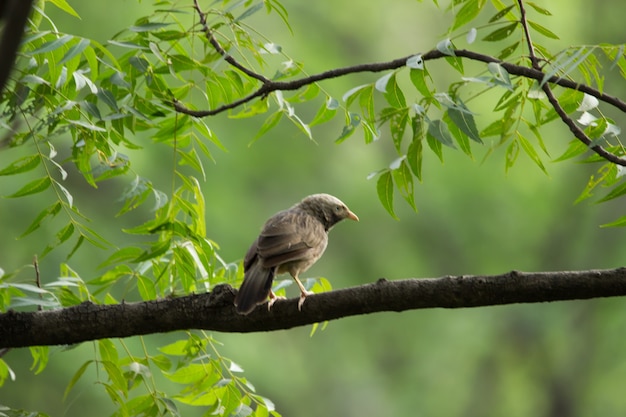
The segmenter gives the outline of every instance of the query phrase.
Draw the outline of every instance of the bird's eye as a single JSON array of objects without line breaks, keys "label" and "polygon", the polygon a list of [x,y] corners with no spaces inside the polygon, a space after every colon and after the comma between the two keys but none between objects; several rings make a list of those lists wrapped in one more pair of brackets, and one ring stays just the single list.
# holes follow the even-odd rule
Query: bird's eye
[{"label": "bird's eye", "polygon": [[337,207],[336,205],[334,209],[337,213],[341,212],[342,208],[341,206],[337,205]]}]

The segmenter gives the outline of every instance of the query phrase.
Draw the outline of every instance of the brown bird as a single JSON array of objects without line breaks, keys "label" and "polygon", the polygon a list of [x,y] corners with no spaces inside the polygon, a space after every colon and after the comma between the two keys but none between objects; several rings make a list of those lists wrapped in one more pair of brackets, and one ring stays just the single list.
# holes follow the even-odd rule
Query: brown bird
[{"label": "brown bird", "polygon": [[350,211],[344,203],[335,197],[328,194],[313,194],[286,210],[278,212],[266,222],[259,236],[248,250],[244,259],[244,280],[235,298],[235,305],[239,314],[247,314],[269,297],[268,310],[278,298],[271,289],[273,280],[276,275],[288,272],[293,277],[301,292],[298,308],[301,309],[307,295],[313,294],[306,290],[299,279],[299,275],[313,265],[322,255],[327,246],[329,230],[338,222],[347,218],[358,221],[357,215]]}]

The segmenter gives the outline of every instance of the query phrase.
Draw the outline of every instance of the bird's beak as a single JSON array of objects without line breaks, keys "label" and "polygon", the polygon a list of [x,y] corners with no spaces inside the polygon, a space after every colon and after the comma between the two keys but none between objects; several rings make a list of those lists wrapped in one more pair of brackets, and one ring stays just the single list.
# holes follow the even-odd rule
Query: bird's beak
[{"label": "bird's beak", "polygon": [[358,216],[348,209],[348,213],[347,218],[358,222],[359,220]]}]

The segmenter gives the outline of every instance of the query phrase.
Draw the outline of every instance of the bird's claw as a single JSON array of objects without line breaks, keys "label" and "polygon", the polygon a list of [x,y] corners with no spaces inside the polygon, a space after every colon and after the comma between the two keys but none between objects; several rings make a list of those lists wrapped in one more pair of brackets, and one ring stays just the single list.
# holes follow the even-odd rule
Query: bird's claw
[{"label": "bird's claw", "polygon": [[272,306],[278,300],[284,300],[287,298],[283,296],[278,296],[273,293],[273,291],[271,291],[270,294],[270,298],[268,302],[268,311],[270,311]]},{"label": "bird's claw", "polygon": [[300,298],[298,304],[298,310],[300,311],[302,310],[302,306],[307,296],[315,294],[314,293],[309,291],[305,291],[301,293]]}]

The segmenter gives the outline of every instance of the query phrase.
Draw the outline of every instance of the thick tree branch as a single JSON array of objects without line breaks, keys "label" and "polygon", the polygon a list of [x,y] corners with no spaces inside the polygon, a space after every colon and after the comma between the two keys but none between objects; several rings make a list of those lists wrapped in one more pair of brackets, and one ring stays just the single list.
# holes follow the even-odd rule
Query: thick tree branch
[{"label": "thick tree branch", "polygon": [[460,308],[522,303],[530,303],[621,296],[626,295],[626,267],[612,270],[592,270],[586,271],[525,273],[516,271],[496,276],[451,276],[434,279],[412,279],[392,281],[381,279],[374,283],[309,296],[300,313],[297,308],[297,299],[276,302],[270,312],[263,304],[247,316],[236,314],[233,304],[235,292],[229,285],[216,286],[211,293],[144,302],[103,305],[88,303],[53,311],[20,312],[10,311],[0,315],[0,348],[69,344],[105,338],[125,337],[187,329],[201,329],[225,332],[254,332],[286,329],[345,317],[385,311],[400,311],[429,308]]}]

